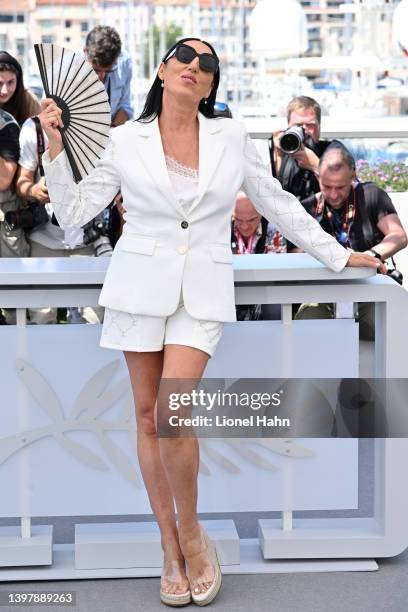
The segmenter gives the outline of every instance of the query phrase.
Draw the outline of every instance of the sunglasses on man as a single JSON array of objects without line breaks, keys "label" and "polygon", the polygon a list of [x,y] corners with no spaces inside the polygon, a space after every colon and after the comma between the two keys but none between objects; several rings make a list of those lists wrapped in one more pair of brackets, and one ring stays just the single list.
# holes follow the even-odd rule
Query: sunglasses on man
[{"label": "sunglasses on man", "polygon": [[219,61],[217,57],[210,53],[199,53],[191,46],[181,43],[176,47],[168,57],[164,60],[165,62],[173,56],[179,61],[186,64],[191,63],[195,57],[199,57],[199,65],[200,69],[206,72],[215,73],[219,65]]}]

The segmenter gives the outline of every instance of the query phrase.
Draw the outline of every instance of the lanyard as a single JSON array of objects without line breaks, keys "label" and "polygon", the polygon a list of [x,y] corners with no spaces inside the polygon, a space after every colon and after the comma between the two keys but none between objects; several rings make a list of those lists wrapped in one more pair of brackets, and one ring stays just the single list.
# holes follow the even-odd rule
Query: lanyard
[{"label": "lanyard", "polygon": [[238,243],[238,254],[242,255],[243,254],[252,254],[252,246],[254,235],[253,233],[250,238],[248,240],[248,245],[249,246],[245,247],[245,243],[243,238],[239,231],[235,229],[235,233]]},{"label": "lanyard", "polygon": [[356,214],[356,194],[353,185],[351,189],[353,194],[352,198],[349,197],[346,206],[346,212],[344,221],[341,227],[342,230],[341,235],[341,239],[337,238],[333,222],[333,212],[327,207],[322,192],[319,196],[316,209],[317,214],[321,214],[329,220],[331,226],[332,234],[335,237],[345,246],[351,246],[349,240],[350,231]]}]

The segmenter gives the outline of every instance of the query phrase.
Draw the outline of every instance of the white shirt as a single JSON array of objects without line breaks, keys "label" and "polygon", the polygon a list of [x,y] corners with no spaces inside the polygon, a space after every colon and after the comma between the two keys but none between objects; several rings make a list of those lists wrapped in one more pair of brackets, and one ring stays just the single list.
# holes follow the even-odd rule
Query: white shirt
[{"label": "white shirt", "polygon": [[191,206],[197,195],[198,189],[198,171],[192,168],[185,166],[169,156],[165,154],[166,163],[170,180],[174,191],[186,215],[187,216]]},{"label": "white shirt", "polygon": [[[50,219],[45,225],[35,228],[27,233],[29,239],[48,248],[53,249],[76,248],[74,246],[83,245],[83,232],[82,228],[77,228],[64,230],[51,222],[51,218],[53,211],[53,207],[51,203],[44,204],[50,217]],[[21,129],[19,138],[20,144],[20,152],[19,165],[28,170],[34,173],[34,181],[38,181],[40,177],[38,170],[38,166],[39,162],[38,158],[37,137],[35,122],[29,117],[23,124]],[[49,142],[47,136],[43,130],[44,144],[46,150]]]}]

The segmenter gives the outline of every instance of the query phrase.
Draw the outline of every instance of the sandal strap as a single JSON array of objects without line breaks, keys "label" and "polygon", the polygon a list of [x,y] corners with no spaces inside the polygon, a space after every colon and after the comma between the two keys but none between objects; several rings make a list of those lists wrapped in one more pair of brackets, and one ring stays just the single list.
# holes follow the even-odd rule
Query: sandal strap
[{"label": "sandal strap", "polygon": [[192,558],[198,555],[205,553],[210,553],[209,548],[207,539],[206,539],[204,530],[200,524],[200,532],[205,544],[203,549],[195,553],[193,553],[189,555],[184,555],[185,560],[187,561]]},{"label": "sandal strap", "polygon": [[206,543],[206,546],[201,550],[197,552],[190,555],[186,555],[185,558],[188,564],[188,560],[193,558],[204,553],[208,553],[208,546]]}]

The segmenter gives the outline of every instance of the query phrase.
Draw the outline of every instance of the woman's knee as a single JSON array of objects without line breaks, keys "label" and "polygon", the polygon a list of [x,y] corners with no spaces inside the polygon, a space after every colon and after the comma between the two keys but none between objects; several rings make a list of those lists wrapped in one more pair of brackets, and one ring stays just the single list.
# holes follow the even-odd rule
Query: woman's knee
[{"label": "woman's knee", "polygon": [[138,432],[144,433],[152,435],[156,435],[157,431],[155,415],[155,401],[153,398],[140,401],[136,404],[136,420],[137,428]]},{"label": "woman's knee", "polygon": [[198,443],[197,439],[193,437],[175,437],[171,436],[167,437],[159,434],[158,437],[160,452],[162,459],[166,464],[173,463],[179,464],[180,462],[184,464],[194,465],[198,459],[199,454]]}]

